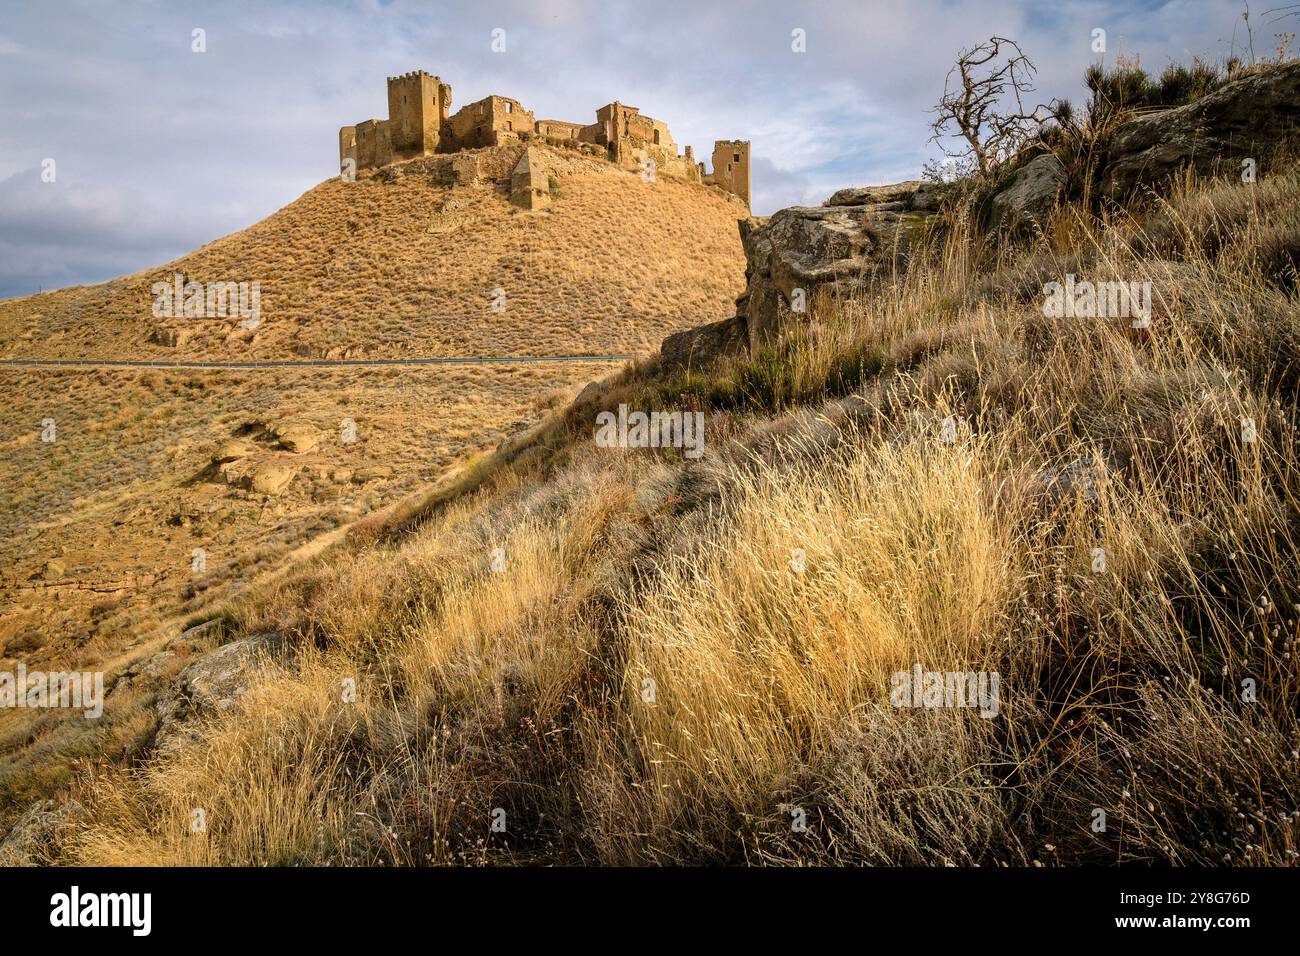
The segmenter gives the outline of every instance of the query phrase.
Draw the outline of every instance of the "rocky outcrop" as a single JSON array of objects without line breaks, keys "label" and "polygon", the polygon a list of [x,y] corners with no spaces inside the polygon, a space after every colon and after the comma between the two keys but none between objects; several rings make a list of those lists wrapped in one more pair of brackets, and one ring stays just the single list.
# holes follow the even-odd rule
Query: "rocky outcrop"
[{"label": "rocky outcrop", "polygon": [[213,619],[189,628],[170,640],[155,654],[135,661],[122,671],[115,681],[110,692],[110,696],[139,685],[153,686],[172,677],[183,666],[184,662],[208,649],[219,638],[222,625],[221,619]]},{"label": "rocky outcrop", "polygon": [[250,442],[237,439],[233,439],[223,443],[213,456],[213,465],[219,465],[251,457],[259,451],[258,447]]},{"label": "rocky outcrop", "polygon": [[750,349],[773,339],[793,323],[806,321],[823,290],[851,291],[874,276],[902,266],[918,234],[922,232],[936,204],[932,189],[916,181],[889,186],[861,187],[837,192],[820,207],[791,207],[767,217],[741,221],[741,236],[747,259],[747,291],[738,301],[738,311],[745,321]]},{"label": "rocky outcrop", "polygon": [[18,867],[47,865],[53,861],[63,837],[85,812],[81,804],[75,801],[62,803],[52,800],[43,800],[32,805],[0,843],[0,866]]},{"label": "rocky outcrop", "polygon": [[303,468],[305,462],[301,457],[319,449],[326,436],[311,423],[288,421],[268,425],[260,421],[246,421],[236,430],[235,437],[224,442],[218,447],[204,476],[214,478],[219,477],[230,486],[260,495],[277,496],[285,492]]},{"label": "rocky outcrop", "polygon": [[989,225],[991,229],[1012,233],[1024,233],[1041,231],[1067,180],[1066,171],[1057,157],[1049,153],[1032,159],[1013,174],[1010,183],[989,200]]},{"label": "rocky outcrop", "polygon": [[171,348],[180,348],[187,344],[194,335],[194,329],[171,326],[160,326],[155,328],[148,338],[148,342]]},{"label": "rocky outcrop", "polygon": [[256,494],[275,496],[284,492],[298,473],[298,468],[286,460],[274,459],[265,459],[249,462],[238,462],[224,468],[223,473],[228,483]]},{"label": "rocky outcrop", "polygon": [[1098,175],[1098,186],[1101,197],[1120,202],[1142,188],[1158,185],[1189,165],[1204,175],[1223,167],[1239,173],[1243,159],[1254,159],[1260,169],[1264,168],[1275,148],[1300,128],[1300,64],[1290,64],[1239,78],[1189,105],[1128,120],[1115,132]]},{"label": "rocky outcrop", "polygon": [[354,483],[363,484],[372,481],[385,479],[391,477],[393,473],[393,467],[386,465],[374,465],[356,469],[351,479]]},{"label": "rocky outcrop", "polygon": [[321,435],[312,425],[297,423],[282,423],[274,426],[269,430],[281,447],[296,454],[308,453],[316,449],[321,440]]},{"label": "rocky outcrop", "polygon": [[252,636],[226,645],[188,665],[179,675],[169,692],[161,695],[156,704],[159,722],[155,738],[155,750],[164,753],[175,751],[185,742],[198,737],[202,721],[228,711],[250,687],[253,679],[266,662],[281,658],[286,651],[286,641],[280,633],[270,632]]},{"label": "rocky outcrop", "polygon": [[744,355],[747,345],[747,334],[745,320],[739,316],[676,333],[664,339],[660,351],[660,369],[668,373],[684,369],[697,369],[709,365],[723,357]]},{"label": "rocky outcrop", "polygon": [[857,206],[900,202],[913,209],[918,195],[923,202],[933,191],[933,185],[920,181],[908,181],[903,183],[877,186],[851,187],[839,190],[821,204],[825,207],[836,206]]}]

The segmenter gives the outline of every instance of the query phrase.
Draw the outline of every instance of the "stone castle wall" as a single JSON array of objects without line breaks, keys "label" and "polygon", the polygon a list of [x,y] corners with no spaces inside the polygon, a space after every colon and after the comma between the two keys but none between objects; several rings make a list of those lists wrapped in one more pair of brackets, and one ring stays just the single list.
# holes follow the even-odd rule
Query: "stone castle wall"
[{"label": "stone castle wall", "polygon": [[446,151],[504,145],[521,139],[523,134],[530,136],[537,130],[533,112],[527,110],[516,100],[499,96],[489,96],[462,109],[448,120],[446,126]]},{"label": "stone castle wall", "polygon": [[540,120],[535,123],[535,128],[538,135],[544,138],[548,138],[565,140],[580,141],[580,134],[583,128],[582,124],[556,120]]},{"label": "stone castle wall", "polygon": [[356,152],[355,158],[358,169],[374,168],[392,163],[392,153],[389,135],[388,122],[384,120],[370,119],[358,124],[355,128],[356,138],[355,148]]},{"label": "stone castle wall", "polygon": [[712,158],[713,172],[703,176],[704,183],[717,185],[739,197],[748,205],[750,201],[750,141],[716,141]]},{"label": "stone castle wall", "polygon": [[388,78],[389,119],[371,119],[339,129],[339,156],[342,169],[352,160],[356,172],[427,156],[540,140],[558,145],[577,145],[623,167],[722,187],[749,203],[749,141],[718,141],[713,152],[713,174],[696,162],[690,145],[681,156],[666,123],[640,113],[640,109],[615,101],[596,110],[596,123],[585,125],[555,119],[539,120],[516,99],[492,95],[451,113],[452,87],[423,70]]}]

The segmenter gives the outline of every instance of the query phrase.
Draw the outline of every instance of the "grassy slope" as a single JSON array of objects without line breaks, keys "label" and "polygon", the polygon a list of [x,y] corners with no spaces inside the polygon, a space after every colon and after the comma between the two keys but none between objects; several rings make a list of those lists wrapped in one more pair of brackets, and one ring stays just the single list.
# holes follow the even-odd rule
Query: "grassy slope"
[{"label": "grassy slope", "polygon": [[[653,184],[607,163],[544,149],[560,191],[557,201],[540,214],[526,214],[508,204],[503,185],[437,186],[426,175],[327,181],[256,225],[209,244],[168,264],[106,283],[0,302],[0,357],[78,357],[246,359],[294,357],[425,357],[628,353],[656,347],[665,334],[727,314],[744,280],[735,221],[747,213],[723,192],[662,177]],[[238,328],[238,319],[159,319],[152,317],[152,283],[171,280],[176,271],[195,282],[260,282],[262,325],[252,334]],[[161,327],[182,329],[192,336],[179,348],[150,341]],[[505,311],[492,311],[494,288],[505,291]]]},{"label": "grassy slope", "polygon": [[[652,364],[626,369],[599,397],[565,410],[525,448],[496,456],[387,537],[329,557],[233,608],[233,633],[286,627],[305,649],[298,667],[270,678],[196,748],[82,788],[92,816],[65,858],[85,862],[784,862],[1014,864],[1137,861],[1224,864],[1291,864],[1300,834],[1295,644],[1300,604],[1296,403],[1300,356],[1293,262],[1300,243],[1300,175],[1291,167],[1252,185],[1189,184],[1136,222],[1100,223],[1065,209],[1045,238],[995,269],[965,234],[898,283],[841,306],[823,333],[692,379],[657,377]],[[708,408],[708,454],[695,464],[670,451],[611,451],[593,446],[593,412],[623,401],[648,409],[691,403]],[[1152,282],[1158,303],[1150,334],[1101,320],[1044,318],[1041,284],[1065,274]],[[1002,680],[1000,717],[889,706],[889,674],[919,661],[927,669],[997,670]],[[210,830],[197,839],[186,828],[191,807],[204,806]],[[342,704],[337,687],[356,677],[360,700]],[[489,831],[494,808],[507,811],[507,834]],[[946,417],[957,421],[956,442],[939,441]],[[489,568],[492,548],[508,555],[503,574]],[[1244,680],[1256,681],[1258,700],[1242,700]]]},{"label": "grassy slope", "polygon": [[[109,681],[180,625],[281,567],[296,549],[439,480],[616,365],[559,363],[512,366],[206,371],[0,369],[0,669],[59,665],[107,670]],[[420,176],[323,183],[266,220],[164,266],[111,282],[0,303],[0,355],[11,357],[290,359],[308,356],[620,353],[641,350],[668,332],[728,314],[743,283],[744,263],[734,221],[744,211],[718,191],[662,178],[653,185],[607,164],[554,153],[560,195],[546,213],[517,212],[494,186],[439,188]],[[105,719],[92,725],[45,712],[0,711],[0,823],[67,780],[69,759],[129,753],[150,731],[150,692],[120,693]],[[179,269],[197,280],[260,280],[264,294],[262,324],[253,340],[231,334],[235,320],[157,320],[151,315],[150,283]],[[268,496],[228,485],[212,466],[213,453],[252,423],[310,425],[323,439],[311,453],[294,454],[259,440],[255,460],[288,463],[298,474],[283,494]],[[177,348],[148,342],[156,327],[170,324],[195,333]],[[484,291],[499,285],[508,291],[506,313],[492,313]],[[208,552],[208,571],[192,574],[191,554],[197,546]],[[41,422],[56,421],[58,441],[40,441]],[[344,418],[356,422],[357,442],[340,442]],[[50,559],[64,565],[62,577],[40,579]],[[389,469],[363,481],[367,469]]]}]

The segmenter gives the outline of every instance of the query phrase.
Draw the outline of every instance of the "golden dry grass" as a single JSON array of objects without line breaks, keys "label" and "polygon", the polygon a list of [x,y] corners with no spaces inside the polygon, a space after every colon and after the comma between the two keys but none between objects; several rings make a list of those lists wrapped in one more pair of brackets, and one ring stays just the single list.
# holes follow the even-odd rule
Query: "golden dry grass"
[{"label": "golden dry grass", "polygon": [[[541,147],[560,185],[561,195],[547,210],[529,214],[510,205],[507,183],[443,186],[419,174],[323,182],[271,217],[164,265],[105,283],[0,302],[0,357],[42,357],[250,359],[625,354],[656,348],[663,335],[732,314],[734,298],[744,289],[744,262],[735,223],[748,212],[719,190],[662,177],[652,183],[607,163]],[[179,272],[190,282],[260,282],[262,324],[252,331],[238,328],[238,318],[157,319],[152,314],[152,285]],[[161,328],[180,330],[190,338],[174,348],[152,341]],[[492,310],[496,288],[505,291],[504,311]],[[517,148],[502,147],[496,150],[513,157]]]},{"label": "golden dry grass", "polygon": [[[373,523],[416,490],[433,486],[617,367],[613,363],[561,363],[346,369],[90,370],[0,368],[0,664],[105,669],[110,679],[158,650],[189,619],[203,617],[254,585],[261,586],[362,518]],[[665,179],[652,184],[605,163],[547,150],[562,193],[547,212],[529,215],[513,208],[499,183],[441,187],[412,167],[406,175],[325,182],[267,219],[165,265],[99,285],[0,302],[0,357],[220,360],[627,353],[651,348],[667,333],[729,313],[743,285],[743,260],[735,222],[745,211],[717,190]],[[7,821],[33,797],[66,785],[73,762],[128,755],[149,739],[152,693],[120,692],[99,730],[26,711],[0,711],[0,819]],[[152,314],[151,284],[178,271],[197,281],[260,281],[262,324],[248,333],[235,319],[157,319]],[[212,463],[215,451],[240,436],[258,445],[257,460],[286,464],[296,475],[284,491],[273,496],[228,484]],[[250,423],[311,426],[323,437],[317,449],[297,454],[260,439]],[[187,337],[171,347],[154,340],[161,328],[182,329]],[[208,567],[201,575],[191,571],[193,548],[205,549]],[[492,312],[490,291],[506,289],[506,312]],[[482,152],[508,172],[512,150]],[[57,423],[57,442],[39,439],[46,418]],[[340,438],[345,418],[357,424],[354,444]],[[57,576],[42,575],[51,559],[64,566]]]},{"label": "golden dry grass", "polygon": [[[893,285],[839,307],[833,346],[797,340],[694,378],[664,380],[642,365],[609,382],[604,395],[559,414],[526,456],[505,456],[466,479],[464,494],[439,496],[400,535],[361,545],[237,603],[237,631],[286,630],[307,650],[303,666],[274,676],[200,743],[136,770],[114,769],[82,783],[90,815],[64,859],[84,863],[588,862],[631,863],[1065,864],[1131,862],[1280,865],[1295,863],[1300,832],[1300,682],[1293,653],[1300,630],[1300,466],[1296,437],[1297,339],[1294,277],[1274,268],[1277,222],[1300,204],[1300,176],[1290,167],[1257,185],[1191,182],[1133,224],[1062,223],[993,273],[964,237]],[[708,410],[708,454],[695,464],[670,451],[612,451],[592,443],[593,411],[622,401],[650,409],[688,402]],[[1152,279],[1161,303],[1149,336],[1097,319],[1047,319],[1040,309],[1042,278],[1070,270],[1100,278]],[[1000,674],[1000,714],[891,707],[889,673],[912,664]],[[1211,252],[1194,223],[1209,215],[1234,221]],[[193,841],[185,825],[192,807],[208,808],[209,832]],[[336,687],[348,675],[364,689],[356,705],[339,702]],[[506,833],[491,831],[495,811],[506,812]]]}]

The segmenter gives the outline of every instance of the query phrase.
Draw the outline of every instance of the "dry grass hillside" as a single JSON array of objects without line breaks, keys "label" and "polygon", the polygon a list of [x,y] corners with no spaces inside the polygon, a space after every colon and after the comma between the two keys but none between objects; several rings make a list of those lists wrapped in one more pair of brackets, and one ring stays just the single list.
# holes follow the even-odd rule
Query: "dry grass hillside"
[{"label": "dry grass hillside", "polygon": [[[59,666],[106,670],[112,680],[202,615],[336,540],[351,525],[441,481],[618,367],[613,363],[546,362],[490,365],[243,369],[38,369],[0,366],[0,670]],[[511,206],[501,183],[438,187],[415,167],[392,167],[384,178],[324,183],[262,222],[158,268],[101,284],[0,303],[0,358],[166,359],[222,361],[376,357],[539,356],[643,351],[669,332],[731,313],[745,280],[736,220],[745,210],[713,189],[662,179],[654,184],[600,162],[549,152],[557,197],[545,212],[524,213]],[[78,758],[121,757],[149,736],[153,699],[120,693],[94,730],[46,711],[0,710],[0,824],[31,797],[57,790]],[[155,318],[150,285],[178,271],[199,282],[261,282],[261,322],[255,330],[239,329],[238,318]],[[490,290],[506,289],[505,312],[492,312]],[[509,172],[510,150],[498,158]]]},{"label": "dry grass hillside", "polygon": [[[635,365],[552,417],[538,434],[494,454],[377,537],[355,542],[231,603],[221,621],[228,641],[272,630],[287,636],[293,655],[269,660],[249,692],[191,742],[141,763],[82,776],[72,791],[87,809],[56,859],[93,864],[788,863],[1043,865],[1115,862],[1290,865],[1300,852],[1300,683],[1294,651],[1300,631],[1300,455],[1296,429],[1300,331],[1293,273],[1275,267],[1297,245],[1300,174],[1291,162],[1257,181],[1186,181],[1161,202],[1110,218],[1065,206],[1033,243],[994,250],[956,208],[944,242],[901,277],[828,307],[815,331],[702,372],[661,374],[653,362]],[[1153,283],[1157,305],[1151,328],[1043,313],[1043,283],[1066,273]],[[706,454],[600,447],[593,439],[596,412],[620,405],[706,413]],[[963,708],[913,709],[891,704],[891,673],[917,666],[1002,675],[997,720]]]},{"label": "dry grass hillside", "polygon": [[[609,163],[541,147],[556,198],[547,210],[524,214],[508,202],[509,171],[520,147],[474,151],[505,173],[505,184],[489,180],[470,185],[438,185],[415,160],[347,183],[334,179],[321,184],[267,219],[167,264],[106,283],[0,302],[0,358],[254,359],[626,354],[655,348],[665,334],[729,313],[744,283],[744,261],[736,234],[736,220],[748,213],[722,191],[662,177],[650,183]],[[178,273],[187,281],[260,283],[260,326],[246,330],[233,318],[154,318],[152,286]]]}]

